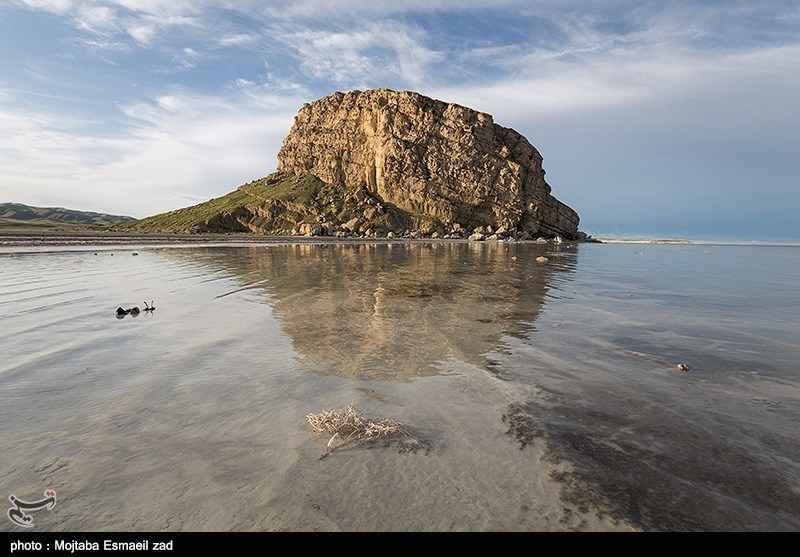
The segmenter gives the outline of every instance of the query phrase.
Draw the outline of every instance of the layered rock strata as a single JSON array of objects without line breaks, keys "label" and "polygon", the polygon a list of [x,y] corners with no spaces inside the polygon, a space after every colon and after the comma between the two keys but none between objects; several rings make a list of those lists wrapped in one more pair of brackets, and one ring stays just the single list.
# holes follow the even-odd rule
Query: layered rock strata
[{"label": "layered rock strata", "polygon": [[468,230],[483,226],[490,232],[500,230],[573,238],[577,235],[579,218],[576,212],[553,197],[542,167],[542,157],[527,139],[512,129],[494,124],[492,116],[458,105],[432,99],[414,92],[382,89],[334,94],[302,107],[278,155],[278,170],[297,175],[313,174],[325,183],[346,185],[349,189],[362,189],[410,214],[429,217],[445,229],[457,223]]}]

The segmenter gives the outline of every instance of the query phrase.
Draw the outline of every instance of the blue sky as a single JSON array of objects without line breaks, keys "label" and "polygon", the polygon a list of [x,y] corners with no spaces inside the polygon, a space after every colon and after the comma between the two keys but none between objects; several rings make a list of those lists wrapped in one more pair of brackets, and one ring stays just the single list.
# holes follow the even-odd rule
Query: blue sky
[{"label": "blue sky", "polygon": [[309,0],[279,1],[127,0],[0,0],[0,200],[142,216],[190,205],[230,191],[275,169],[277,152],[300,105],[336,91],[384,87],[411,90],[490,113],[497,123],[518,130],[540,150],[554,195],[579,211],[582,229],[597,236],[659,236],[730,240],[800,240],[800,1],[593,1]]}]

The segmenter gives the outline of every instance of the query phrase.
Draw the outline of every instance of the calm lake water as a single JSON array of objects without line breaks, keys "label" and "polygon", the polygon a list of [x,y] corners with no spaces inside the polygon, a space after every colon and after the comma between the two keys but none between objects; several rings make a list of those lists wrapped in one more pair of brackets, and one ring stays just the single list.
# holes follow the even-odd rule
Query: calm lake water
[{"label": "calm lake water", "polygon": [[[0,498],[40,499],[48,486],[57,489],[57,506],[31,512],[36,530],[483,531],[603,530],[800,530],[800,248],[755,246],[586,244],[560,248],[521,243],[277,244],[273,245],[57,249],[0,251]],[[367,416],[397,419],[415,430],[417,442],[352,446],[322,458],[328,439],[311,433],[305,415],[351,405]],[[157,311],[118,319],[113,311],[153,300]],[[3,516],[1,531],[21,531]]]}]

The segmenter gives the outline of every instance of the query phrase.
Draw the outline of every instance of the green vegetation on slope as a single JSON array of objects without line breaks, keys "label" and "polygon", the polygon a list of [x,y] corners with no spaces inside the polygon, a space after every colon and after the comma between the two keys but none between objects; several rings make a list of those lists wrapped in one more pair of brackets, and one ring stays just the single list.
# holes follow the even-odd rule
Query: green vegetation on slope
[{"label": "green vegetation on slope", "polygon": [[275,172],[267,176],[243,185],[229,194],[189,207],[153,216],[131,223],[126,223],[114,228],[121,230],[168,233],[250,233],[270,235],[383,235],[391,231],[398,233],[408,230],[424,228],[430,232],[442,226],[430,216],[412,214],[382,200],[365,189],[352,189],[343,185],[327,184],[311,174],[300,176],[288,173]]},{"label": "green vegetation on slope", "polygon": [[[240,223],[241,231],[254,230],[240,221],[253,215],[242,214],[243,208],[270,210],[278,202],[288,203],[306,207],[313,212],[317,209],[321,197],[332,197],[340,198],[344,192],[334,186],[326,184],[310,173],[300,178],[292,174],[274,173],[268,176],[243,185],[236,190],[223,196],[192,206],[145,218],[135,222],[124,224],[117,228],[151,231],[172,231],[176,232],[213,231],[205,229],[217,227],[220,231],[236,231],[237,226],[226,226],[221,223],[226,217]],[[309,220],[306,216],[299,219],[300,221]]]},{"label": "green vegetation on slope", "polygon": [[119,228],[124,229],[131,228],[145,230],[192,229],[201,223],[222,212],[234,210],[243,205],[259,203],[257,199],[237,189],[237,190],[221,197],[212,199],[197,205],[180,209],[173,211],[152,216],[134,222],[122,224]]}]

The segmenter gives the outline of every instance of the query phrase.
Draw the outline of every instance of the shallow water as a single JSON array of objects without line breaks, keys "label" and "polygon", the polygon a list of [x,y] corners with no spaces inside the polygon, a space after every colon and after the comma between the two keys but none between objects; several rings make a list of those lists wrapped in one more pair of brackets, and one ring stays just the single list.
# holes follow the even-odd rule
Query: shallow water
[{"label": "shallow water", "polygon": [[[486,243],[305,244],[222,247],[152,247],[0,253],[0,452],[0,496],[36,500],[49,485],[59,492],[56,508],[34,512],[35,530],[517,531],[522,530],[797,530],[800,526],[800,369],[800,248],[583,244],[571,247]],[[304,415],[351,404],[368,416],[386,416],[414,427],[419,443],[346,447],[321,460],[328,439],[310,433]],[[154,300],[157,311],[117,319],[113,310]],[[686,374],[675,369],[679,361],[692,366]],[[19,529],[5,519],[0,530]]]}]

